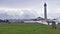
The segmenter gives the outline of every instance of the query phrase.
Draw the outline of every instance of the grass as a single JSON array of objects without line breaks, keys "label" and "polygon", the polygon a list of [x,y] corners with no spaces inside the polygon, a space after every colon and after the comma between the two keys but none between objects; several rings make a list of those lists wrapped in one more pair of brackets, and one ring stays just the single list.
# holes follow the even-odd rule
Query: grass
[{"label": "grass", "polygon": [[28,23],[30,24],[24,23],[15,24],[17,23],[13,24],[0,24],[0,34],[60,34],[60,25],[57,25],[57,29],[53,30],[52,31],[51,26],[40,24],[34,24]]}]

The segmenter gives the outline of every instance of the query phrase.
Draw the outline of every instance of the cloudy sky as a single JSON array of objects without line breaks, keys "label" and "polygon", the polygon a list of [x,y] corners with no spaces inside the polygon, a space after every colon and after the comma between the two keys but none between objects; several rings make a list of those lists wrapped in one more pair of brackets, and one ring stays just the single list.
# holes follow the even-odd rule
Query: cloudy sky
[{"label": "cloudy sky", "polygon": [[44,17],[44,13],[43,15],[44,11],[44,4],[46,1],[47,5],[47,10],[48,18],[59,18],[60,16],[60,0],[0,0],[0,19],[5,19],[18,18],[16,19],[20,18],[19,19],[23,18],[21,19],[26,18],[33,18],[40,17],[38,16]]}]

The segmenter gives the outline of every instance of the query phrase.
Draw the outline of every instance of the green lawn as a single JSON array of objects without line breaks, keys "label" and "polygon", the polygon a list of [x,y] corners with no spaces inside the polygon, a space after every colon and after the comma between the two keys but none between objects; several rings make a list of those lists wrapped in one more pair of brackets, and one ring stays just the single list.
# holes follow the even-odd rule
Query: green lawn
[{"label": "green lawn", "polygon": [[17,24],[0,24],[0,34],[60,34],[60,25],[57,25],[57,29],[56,30],[52,30],[51,27],[51,26],[39,24],[28,24],[24,23],[21,23]]}]

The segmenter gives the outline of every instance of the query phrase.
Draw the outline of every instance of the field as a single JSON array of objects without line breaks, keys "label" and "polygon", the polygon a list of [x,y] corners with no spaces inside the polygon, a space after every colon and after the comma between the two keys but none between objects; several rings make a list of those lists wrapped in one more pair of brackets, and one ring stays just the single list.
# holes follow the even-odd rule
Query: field
[{"label": "field", "polygon": [[60,25],[57,25],[57,29],[53,30],[52,31],[51,26],[39,24],[35,24],[37,23],[33,24],[29,23],[30,24],[24,23],[18,23],[20,24],[15,23],[13,24],[0,24],[0,34],[60,34]]}]

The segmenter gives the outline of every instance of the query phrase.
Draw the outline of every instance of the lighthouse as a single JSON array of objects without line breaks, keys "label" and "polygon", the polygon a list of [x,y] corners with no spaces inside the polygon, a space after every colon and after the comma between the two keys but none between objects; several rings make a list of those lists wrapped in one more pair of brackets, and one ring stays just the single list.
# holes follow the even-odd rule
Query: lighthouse
[{"label": "lighthouse", "polygon": [[47,5],[48,4],[44,3],[44,18],[46,22],[47,20]]}]

